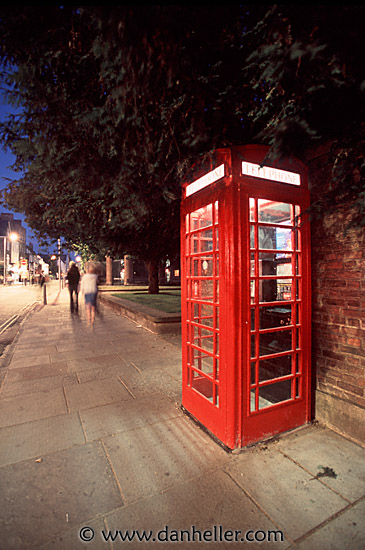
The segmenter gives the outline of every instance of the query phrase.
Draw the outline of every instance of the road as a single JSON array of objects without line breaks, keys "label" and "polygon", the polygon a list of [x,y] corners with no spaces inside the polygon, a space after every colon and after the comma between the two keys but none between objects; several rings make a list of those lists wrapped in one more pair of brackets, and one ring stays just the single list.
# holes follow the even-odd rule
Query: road
[{"label": "road", "polygon": [[[0,285],[0,357],[7,346],[12,343],[18,331],[20,322],[24,317],[32,308],[37,303],[43,303],[43,289],[38,285],[29,285],[25,286],[17,284],[6,286]],[[56,292],[60,284],[56,281],[50,281],[46,286],[47,296],[52,293]]]}]

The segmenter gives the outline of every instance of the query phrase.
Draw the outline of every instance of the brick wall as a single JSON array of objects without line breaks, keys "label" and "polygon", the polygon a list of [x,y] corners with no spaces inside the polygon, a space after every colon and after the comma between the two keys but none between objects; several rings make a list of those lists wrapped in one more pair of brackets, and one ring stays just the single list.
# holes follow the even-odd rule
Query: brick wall
[{"label": "brick wall", "polygon": [[[321,220],[312,222],[312,357],[315,386],[315,414],[316,418],[355,439],[364,441],[365,427],[365,344],[364,340],[365,324],[365,231],[358,229],[345,230],[346,223],[351,216],[351,203],[338,206],[335,212],[325,216]],[[326,156],[321,156],[311,160],[309,164],[312,201],[325,190],[329,179],[326,170]]]}]

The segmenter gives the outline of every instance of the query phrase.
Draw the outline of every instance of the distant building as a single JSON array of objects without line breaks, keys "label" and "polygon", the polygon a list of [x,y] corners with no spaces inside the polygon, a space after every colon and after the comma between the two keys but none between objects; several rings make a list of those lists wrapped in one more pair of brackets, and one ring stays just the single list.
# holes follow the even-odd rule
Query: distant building
[{"label": "distant building", "polygon": [[[22,265],[25,268],[27,259],[26,248],[26,229],[22,225],[21,220],[14,219],[14,215],[10,213],[0,213],[0,276],[1,282],[4,282],[4,270],[6,278],[15,274],[19,274]],[[14,240],[10,237],[14,235],[15,236]]]}]

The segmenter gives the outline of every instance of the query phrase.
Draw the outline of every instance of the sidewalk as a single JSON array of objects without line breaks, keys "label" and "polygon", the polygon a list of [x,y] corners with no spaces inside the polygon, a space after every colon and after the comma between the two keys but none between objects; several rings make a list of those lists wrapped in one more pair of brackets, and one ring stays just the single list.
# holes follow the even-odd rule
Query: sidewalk
[{"label": "sidewalk", "polygon": [[[181,351],[179,347],[105,308],[97,318],[94,329],[87,329],[83,305],[79,315],[70,315],[67,289],[50,297],[46,306],[39,306],[23,325],[9,358],[6,375],[0,390],[0,550],[56,550],[128,548],[206,548],[207,541],[215,548],[229,548],[321,550],[359,550],[365,546],[364,449],[329,430],[313,425],[238,453],[228,454],[181,411]],[[133,530],[138,530],[132,542],[123,542],[121,536]],[[151,537],[150,543],[137,541],[143,530]],[[321,471],[331,475],[316,477]]]}]

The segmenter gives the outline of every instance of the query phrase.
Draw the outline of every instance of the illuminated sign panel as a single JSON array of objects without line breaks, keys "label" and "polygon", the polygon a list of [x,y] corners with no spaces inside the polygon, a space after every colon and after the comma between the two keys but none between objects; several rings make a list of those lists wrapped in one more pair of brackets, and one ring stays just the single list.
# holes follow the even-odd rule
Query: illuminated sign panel
[{"label": "illuminated sign panel", "polygon": [[224,164],[223,164],[218,167],[195,181],[189,184],[186,188],[186,196],[189,196],[206,187],[207,186],[224,177],[225,173]]},{"label": "illuminated sign panel", "polygon": [[260,178],[298,186],[300,185],[300,175],[296,173],[265,166],[261,167],[260,165],[247,162],[242,162],[242,175]]}]

